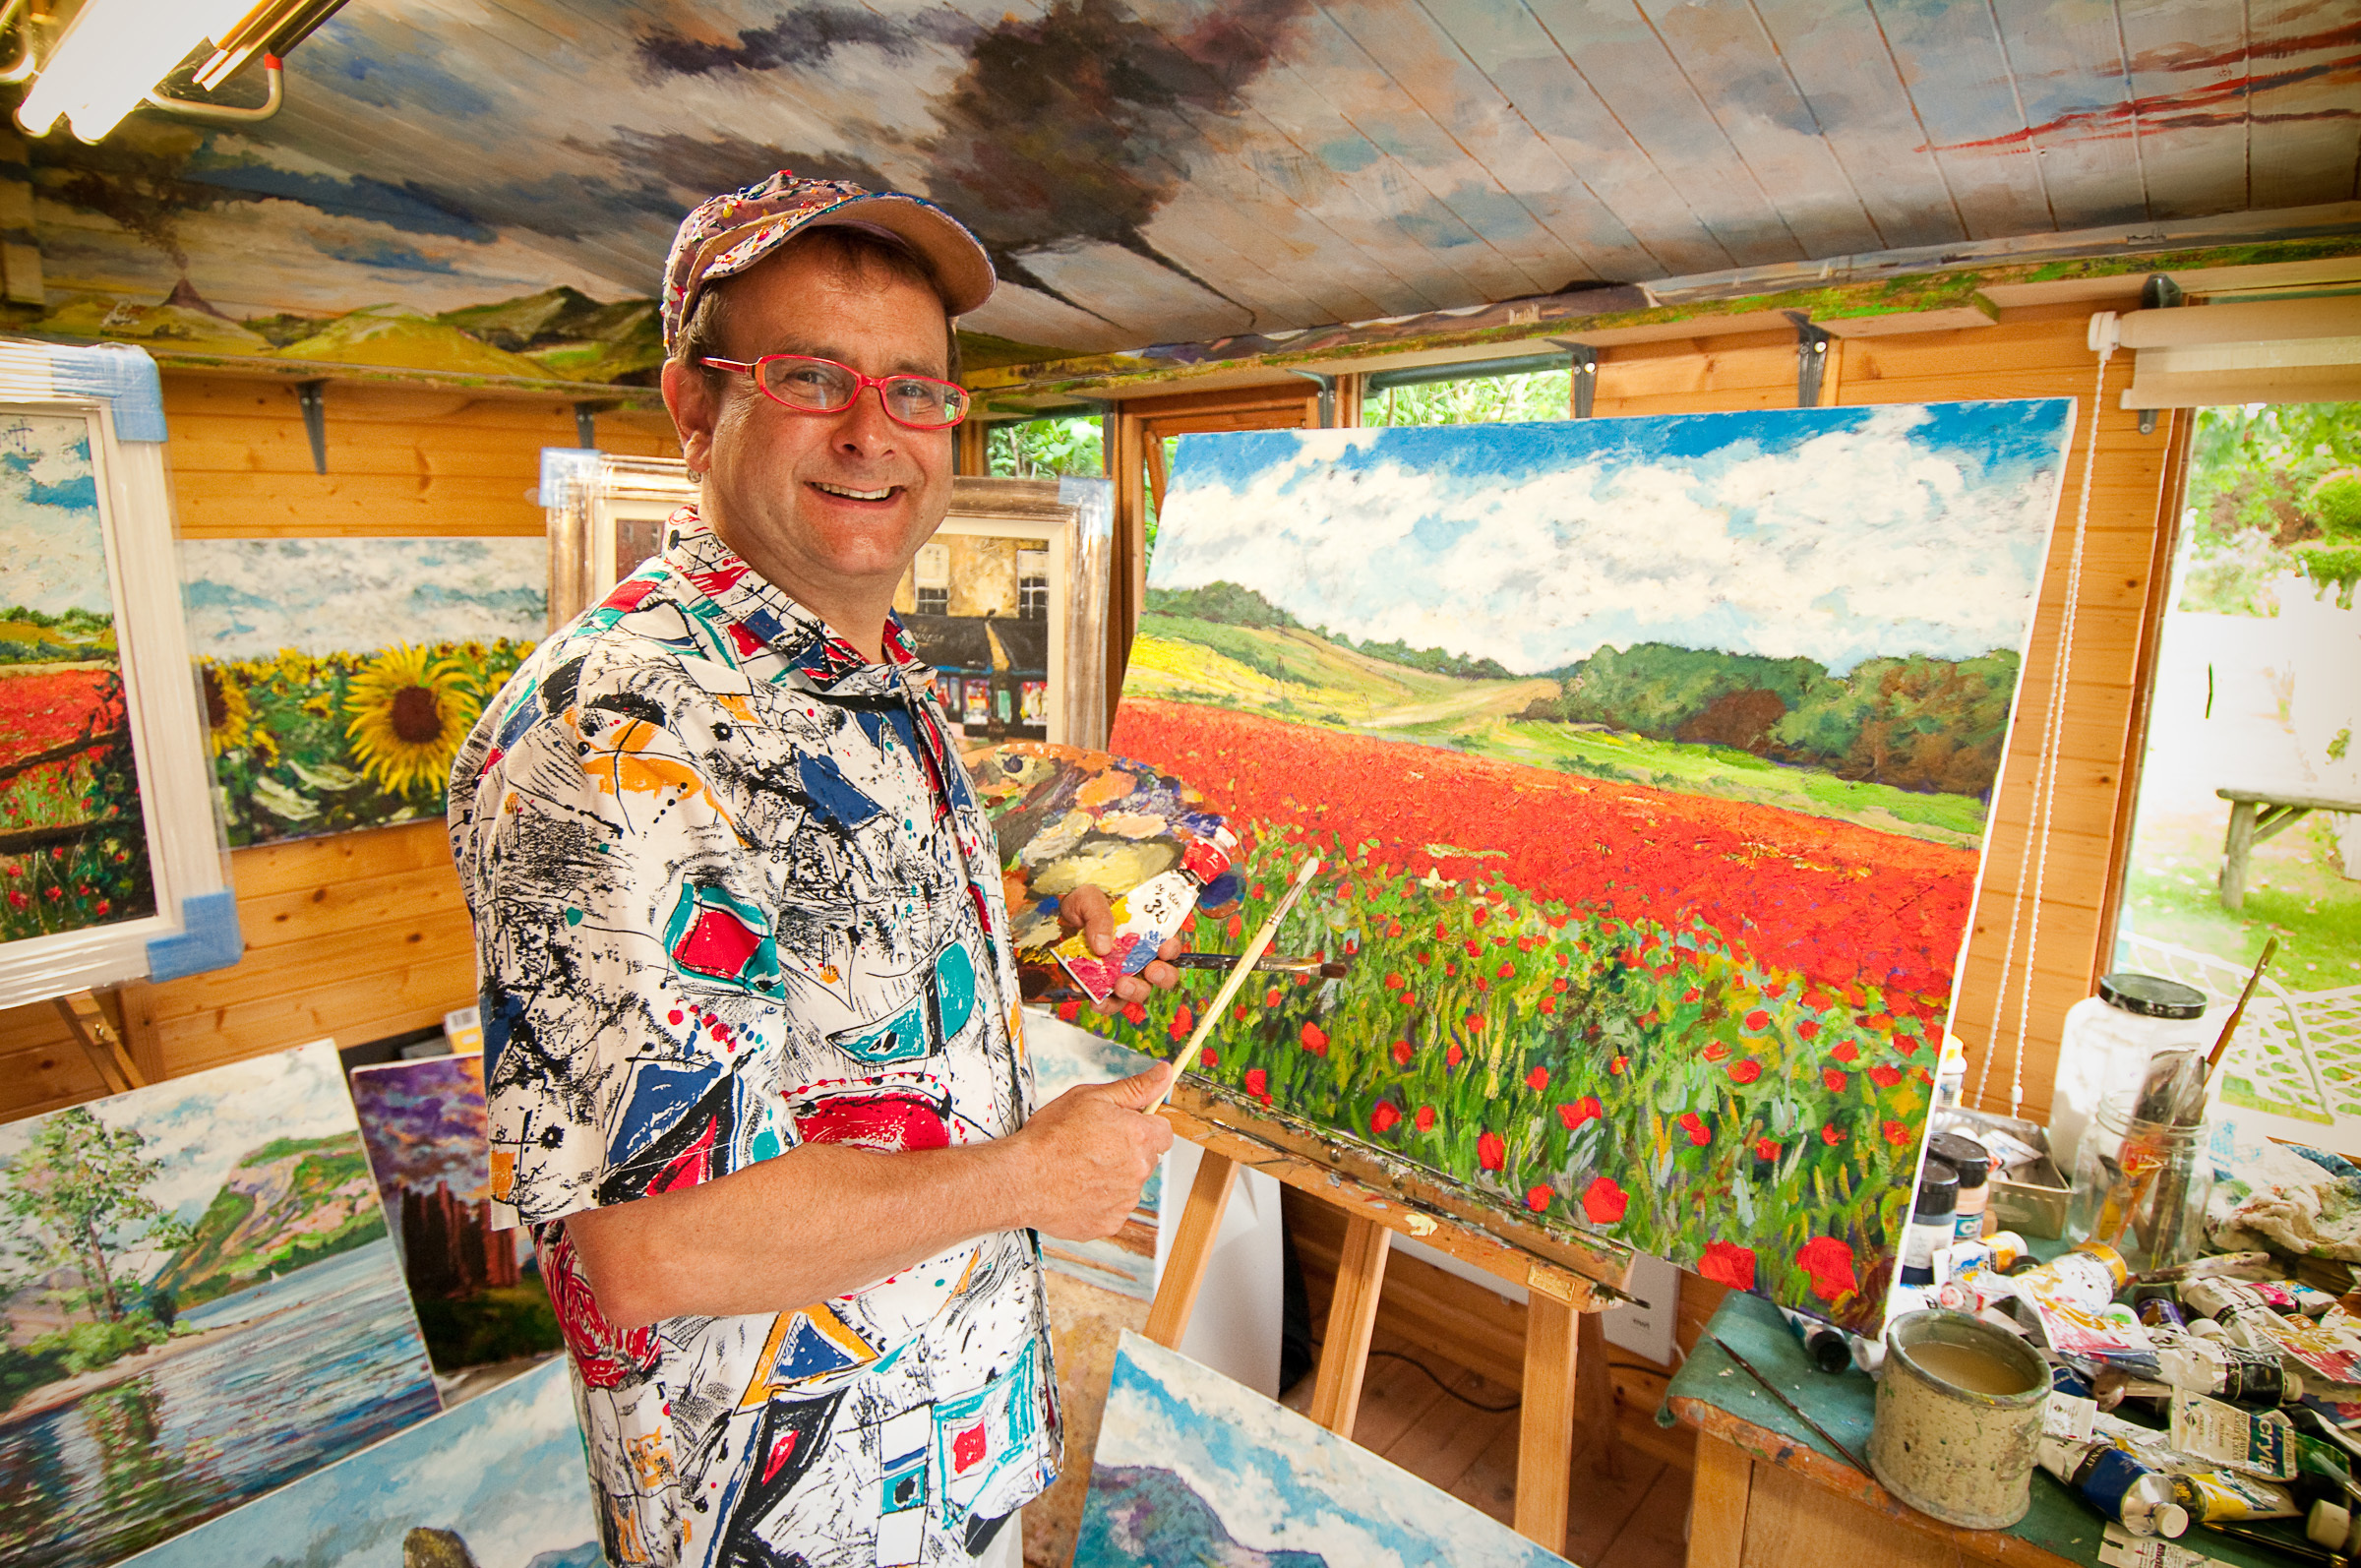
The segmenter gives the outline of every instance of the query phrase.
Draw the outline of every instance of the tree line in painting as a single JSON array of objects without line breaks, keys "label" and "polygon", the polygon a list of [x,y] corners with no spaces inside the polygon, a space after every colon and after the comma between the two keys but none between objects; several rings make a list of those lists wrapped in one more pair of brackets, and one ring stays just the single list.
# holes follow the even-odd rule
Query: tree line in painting
[{"label": "tree line in painting", "polygon": [[[1557,695],[1533,699],[1516,716],[1524,720],[1601,726],[1665,742],[1726,748],[1778,762],[1825,770],[1843,779],[1988,800],[1998,772],[2021,660],[2006,649],[1960,661],[1917,655],[1867,659],[1839,677],[1809,657],[1774,658],[1642,640],[1626,648],[1604,647],[1585,660],[1539,674],[1558,684]],[[1516,675],[1489,657],[1348,637],[1302,623],[1252,590],[1225,581],[1189,590],[1148,590],[1146,609],[1151,617],[1261,631],[1303,631],[1365,658],[1461,680],[1514,680]],[[1259,648],[1199,627],[1189,633],[1270,679],[1307,685],[1296,668]]]}]

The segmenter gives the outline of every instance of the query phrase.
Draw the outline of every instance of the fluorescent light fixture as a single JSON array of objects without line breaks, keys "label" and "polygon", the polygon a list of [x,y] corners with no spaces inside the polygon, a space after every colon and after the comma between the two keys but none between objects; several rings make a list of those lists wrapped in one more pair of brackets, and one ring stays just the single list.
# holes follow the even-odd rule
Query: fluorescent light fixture
[{"label": "fluorescent light fixture", "polygon": [[77,139],[95,144],[108,134],[195,48],[232,32],[255,12],[272,7],[252,0],[87,0],[53,47],[16,116],[21,126],[33,136],[47,135],[62,114]]}]

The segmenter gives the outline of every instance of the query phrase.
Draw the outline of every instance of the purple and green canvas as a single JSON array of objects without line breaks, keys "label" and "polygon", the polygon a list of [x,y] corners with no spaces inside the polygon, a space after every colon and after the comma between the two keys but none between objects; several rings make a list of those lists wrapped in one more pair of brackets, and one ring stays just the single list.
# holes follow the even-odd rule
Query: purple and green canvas
[{"label": "purple and green canvas", "polygon": [[351,1089],[370,1162],[435,1369],[442,1374],[557,1352],[563,1344],[527,1231],[490,1228],[486,1112],[480,1053],[358,1067],[351,1074]]}]

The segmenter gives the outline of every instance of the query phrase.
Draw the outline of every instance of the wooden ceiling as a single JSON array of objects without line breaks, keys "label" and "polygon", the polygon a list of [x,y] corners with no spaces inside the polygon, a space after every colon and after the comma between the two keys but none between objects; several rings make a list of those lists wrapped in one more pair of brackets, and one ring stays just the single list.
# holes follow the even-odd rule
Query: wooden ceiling
[{"label": "wooden ceiling", "polygon": [[[233,131],[146,130],[152,179],[186,193],[181,257],[229,243],[223,211],[284,208],[247,270],[311,284],[340,269],[394,298],[448,311],[459,280],[570,282],[600,299],[650,294],[674,223],[696,198],[783,167],[913,190],[938,199],[986,238],[1005,284],[971,328],[1059,351],[1107,349],[1383,317],[1740,267],[2361,200],[2361,8],[2347,0],[355,0],[289,57],[287,105],[275,120]],[[87,250],[109,225],[75,207],[68,180],[43,180],[44,225],[74,229]],[[92,158],[41,144],[35,167]]]}]

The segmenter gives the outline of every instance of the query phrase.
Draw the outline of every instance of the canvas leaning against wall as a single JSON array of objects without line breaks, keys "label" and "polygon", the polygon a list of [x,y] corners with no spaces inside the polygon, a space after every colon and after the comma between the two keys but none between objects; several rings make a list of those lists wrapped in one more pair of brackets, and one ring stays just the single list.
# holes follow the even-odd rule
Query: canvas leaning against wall
[{"label": "canvas leaning against wall", "polygon": [[332,1042],[322,1042],[0,1126],[0,1267],[5,1267],[5,1341],[0,1343],[0,1475],[10,1487],[0,1514],[0,1558],[17,1568],[100,1568],[436,1414],[439,1406]]},{"label": "canvas leaning against wall", "polygon": [[133,1559],[138,1568],[214,1568],[302,1564],[306,1568],[602,1568],[597,1523],[567,1369],[552,1361],[461,1406]]},{"label": "canvas leaning against wall", "polygon": [[[1244,1106],[1354,1138],[1541,1224],[1584,1229],[1873,1332],[1900,1241],[2061,476],[2072,403],[2047,401],[1718,414],[1521,426],[1231,434],[1182,438],[1110,749],[1179,774],[1231,818],[1245,844],[1246,907],[1195,939],[1238,947],[1308,852],[1329,866],[1279,940],[1282,951],[1352,956],[1348,979],[1272,985],[1241,1003],[1205,1062],[1218,1091]],[[1113,1027],[1125,1044],[1169,1055],[1204,993],[1163,995]]]},{"label": "canvas leaning against wall", "polygon": [[548,1355],[563,1345],[556,1315],[540,1277],[529,1230],[492,1230],[489,1209],[489,1168],[481,1054],[464,1054],[358,1067],[351,1074],[350,1087],[370,1164],[434,1368],[444,1376]]},{"label": "canvas leaning against wall", "polygon": [[451,762],[478,713],[546,630],[546,543],[540,538],[192,540],[182,546],[192,640],[201,659],[208,726],[233,847],[442,816]]},{"label": "canvas leaning against wall", "polygon": [[1093,1464],[1073,1568],[1186,1568],[1213,1563],[1294,1568],[1561,1568],[1565,1561],[1470,1506],[1290,1410],[1136,1334],[1122,1335]]}]

